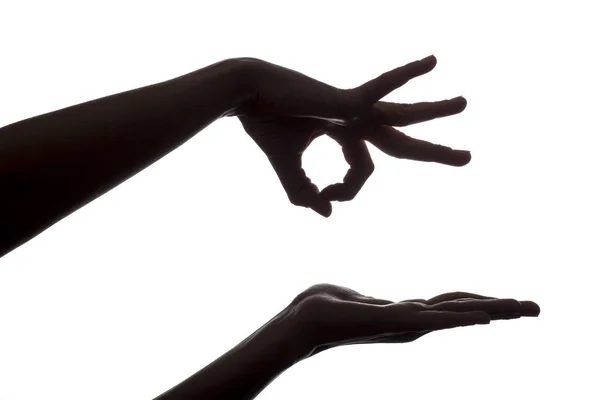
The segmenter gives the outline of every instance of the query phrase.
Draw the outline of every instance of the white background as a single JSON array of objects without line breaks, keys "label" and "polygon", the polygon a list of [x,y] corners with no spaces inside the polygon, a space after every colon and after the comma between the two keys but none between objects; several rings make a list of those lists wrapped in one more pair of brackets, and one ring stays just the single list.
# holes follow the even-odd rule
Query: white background
[{"label": "white background", "polygon": [[[336,204],[330,220],[289,204],[270,165],[235,119],[218,121],[176,151],[0,260],[0,400],[149,399],[157,396],[224,353],[272,317],[305,287],[318,282],[342,284],[372,296],[400,300],[458,290],[537,301],[543,307],[541,317],[436,333],[411,344],[354,346],[327,351],[288,370],[260,395],[260,399],[532,399],[551,398],[596,399],[599,354],[595,271],[598,267],[598,101],[597,18],[593,1],[505,1],[492,8],[491,2],[363,1],[274,2],[260,1],[192,2],[63,2],[2,0],[0,8],[0,126],[95,98],[172,78],[229,57],[252,56],[280,64],[340,87],[353,87],[387,70],[434,53],[439,61],[435,71],[387,97],[394,101],[438,100],[464,94],[470,105],[462,115],[407,128],[407,134],[472,151],[474,161],[464,169],[394,160],[372,149],[377,171],[352,203]],[[339,149],[328,139],[318,139],[305,155],[306,170],[320,187],[340,180],[347,169]]]}]

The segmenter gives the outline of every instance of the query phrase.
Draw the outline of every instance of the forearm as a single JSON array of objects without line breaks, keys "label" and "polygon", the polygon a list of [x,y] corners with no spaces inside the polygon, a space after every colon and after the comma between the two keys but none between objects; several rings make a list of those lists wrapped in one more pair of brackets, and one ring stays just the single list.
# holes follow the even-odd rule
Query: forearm
[{"label": "forearm", "polygon": [[154,400],[189,400],[193,399],[212,400],[230,399],[235,400],[246,400],[255,398],[261,391],[279,375],[294,364],[304,358],[309,353],[301,341],[301,329],[294,318],[288,311],[284,311],[227,353],[189,378]]},{"label": "forearm", "polygon": [[0,129],[0,253],[0,257],[31,238],[72,212],[116,186],[173,150],[218,118],[230,114],[243,94],[238,77],[239,64],[234,60],[227,60],[171,80],[77,105],[12,124]]}]

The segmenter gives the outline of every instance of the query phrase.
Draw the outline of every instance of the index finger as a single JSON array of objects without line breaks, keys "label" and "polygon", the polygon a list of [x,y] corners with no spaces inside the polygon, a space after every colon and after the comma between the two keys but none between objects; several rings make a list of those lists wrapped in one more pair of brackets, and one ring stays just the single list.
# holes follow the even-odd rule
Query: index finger
[{"label": "index finger", "polygon": [[330,185],[321,191],[321,195],[325,200],[332,201],[348,201],[353,199],[357,195],[373,172],[374,165],[366,145],[362,140],[343,140],[338,137],[329,135],[340,143],[345,158],[350,167],[342,182]]},{"label": "index finger", "polygon": [[491,320],[490,315],[483,311],[477,310],[473,311],[461,312],[445,311],[430,310],[417,313],[413,316],[413,323],[418,331],[432,331],[484,324],[489,324]]},{"label": "index finger", "polygon": [[410,80],[414,78],[425,74],[431,71],[437,63],[437,59],[432,55],[421,60],[415,61],[387,72],[374,79],[373,79],[354,89],[357,91],[366,104],[371,105],[387,95],[405,84]]}]

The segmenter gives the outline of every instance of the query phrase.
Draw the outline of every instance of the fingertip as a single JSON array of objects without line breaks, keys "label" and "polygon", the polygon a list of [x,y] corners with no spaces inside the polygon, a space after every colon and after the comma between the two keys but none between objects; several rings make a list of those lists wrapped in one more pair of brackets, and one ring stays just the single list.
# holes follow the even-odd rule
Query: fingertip
[{"label": "fingertip", "polygon": [[328,186],[321,191],[319,195],[323,200],[328,201],[330,202],[335,200],[336,184],[334,184]]},{"label": "fingertip", "polygon": [[460,150],[456,150],[455,152],[454,150],[455,159],[453,160],[455,166],[461,167],[466,165],[469,164],[472,158],[470,151]]},{"label": "fingertip", "polygon": [[528,317],[536,317],[540,315],[541,311],[541,309],[539,305],[532,301],[523,301],[521,302],[522,306],[522,315]]},{"label": "fingertip", "polygon": [[464,151],[464,153],[465,161],[463,165],[467,165],[471,161],[472,157],[471,152],[469,151]]},{"label": "fingertip", "polygon": [[472,157],[470,151],[460,150],[453,150],[445,147],[445,151],[438,156],[440,157],[436,157],[436,162],[451,166],[458,167],[462,167],[470,163]]},{"label": "fingertip", "polygon": [[323,217],[328,218],[331,216],[332,212],[332,204],[328,201],[318,201],[320,202],[314,204],[311,208],[312,209]]},{"label": "fingertip", "polygon": [[429,56],[422,59],[421,62],[425,63],[430,66],[431,66],[431,68],[435,67],[437,63],[437,58],[433,55],[429,55]]},{"label": "fingertip", "polygon": [[456,113],[460,113],[465,110],[468,104],[467,100],[462,95],[451,100],[454,105],[455,103],[456,109]]},{"label": "fingertip", "polygon": [[431,55],[413,64],[416,68],[415,71],[415,75],[417,76],[425,74],[433,70],[437,64],[437,59],[435,56]]},{"label": "fingertip", "polygon": [[321,192],[319,196],[324,200],[331,202],[335,201],[340,202],[344,202],[348,201],[353,200],[356,195],[356,192],[351,191],[345,184],[337,183],[329,186],[324,189]]}]

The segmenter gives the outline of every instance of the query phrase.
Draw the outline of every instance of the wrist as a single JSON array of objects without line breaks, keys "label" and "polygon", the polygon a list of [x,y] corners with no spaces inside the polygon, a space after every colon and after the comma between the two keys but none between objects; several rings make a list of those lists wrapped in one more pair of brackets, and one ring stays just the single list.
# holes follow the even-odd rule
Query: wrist
[{"label": "wrist", "polygon": [[[196,119],[201,126],[197,126],[198,130],[203,129],[207,124],[222,117],[233,116],[250,91],[248,83],[244,78],[248,75],[243,72],[246,68],[244,63],[237,59],[227,59],[166,82],[170,87],[177,106],[184,114]],[[206,121],[205,118],[198,119],[198,115],[213,115],[212,121]]]},{"label": "wrist", "polygon": [[278,376],[296,363],[304,358],[304,349],[298,339],[300,335],[296,318],[285,309],[231,350],[186,380],[162,395],[155,400],[163,400],[176,399],[180,400],[201,398],[214,399],[253,399],[271,382]]},{"label": "wrist", "polygon": [[305,324],[295,312],[289,308],[286,308],[267,323],[257,333],[257,337],[253,338],[258,342],[269,343],[277,357],[279,363],[287,368],[304,359],[310,354],[311,348],[304,327]]}]

